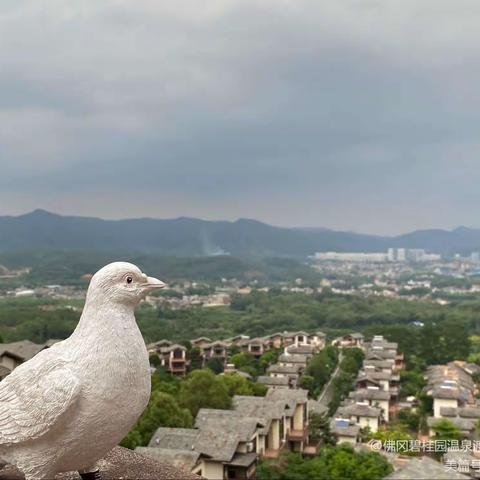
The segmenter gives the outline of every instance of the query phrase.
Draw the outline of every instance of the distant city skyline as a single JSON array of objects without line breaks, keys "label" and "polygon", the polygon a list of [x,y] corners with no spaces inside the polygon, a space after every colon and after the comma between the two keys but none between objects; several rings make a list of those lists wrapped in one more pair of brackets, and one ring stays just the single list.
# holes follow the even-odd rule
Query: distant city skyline
[{"label": "distant city skyline", "polygon": [[316,227],[381,235],[394,235],[429,228],[479,227],[480,173],[479,151],[480,97],[477,92],[480,78],[480,3],[467,0],[425,0],[338,2],[331,0],[222,0],[173,2],[86,0],[81,2],[6,0],[0,6],[0,122],[0,215],[20,214],[39,208],[62,214],[92,216],[110,219],[141,217],[166,218],[184,216],[214,220],[256,219],[277,226]]}]

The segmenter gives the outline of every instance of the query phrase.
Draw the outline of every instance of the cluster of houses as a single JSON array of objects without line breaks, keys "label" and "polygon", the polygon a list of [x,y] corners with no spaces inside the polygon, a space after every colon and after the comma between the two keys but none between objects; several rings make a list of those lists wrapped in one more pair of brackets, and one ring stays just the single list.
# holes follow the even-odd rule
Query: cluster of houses
[{"label": "cluster of houses", "polygon": [[307,391],[299,389],[269,389],[265,397],[241,396],[233,397],[233,410],[200,409],[196,417],[194,428],[158,428],[147,447],[137,447],[136,451],[147,456],[166,462],[209,479],[255,479],[256,466],[258,458],[277,458],[283,448],[306,454],[317,454],[317,447],[308,444],[308,420],[309,402],[307,398]]},{"label": "cluster of houses", "polygon": [[[326,336],[323,332],[310,333],[301,331],[299,332],[290,332],[276,333],[262,337],[251,338],[244,335],[240,335],[223,340],[213,341],[206,337],[196,338],[190,341],[192,347],[197,348],[203,365],[213,358],[219,359],[227,368],[229,352],[234,351],[247,353],[258,359],[269,350],[285,348],[290,355],[310,356],[324,348]],[[162,366],[173,375],[186,375],[190,361],[186,347],[164,339],[147,346],[149,353],[158,355]],[[268,371],[268,378],[282,378],[282,380],[270,380],[273,387],[276,381],[279,386],[295,386],[302,366],[296,367],[289,365],[293,362],[279,362],[272,371]],[[261,382],[271,386],[262,377]],[[297,362],[304,357],[296,357]],[[291,379],[291,383],[287,379]]]},{"label": "cluster of houses", "polygon": [[472,375],[480,374],[480,367],[474,364],[461,361],[455,361],[444,365],[436,365],[428,367],[425,377],[427,384],[425,388],[425,393],[433,398],[433,416],[426,418],[430,436],[434,435],[433,427],[439,419],[446,418],[457,427],[465,438],[473,439],[480,416],[480,406],[477,401],[478,390]]},{"label": "cluster of houses", "polygon": [[382,336],[374,336],[371,342],[366,342],[355,333],[348,338],[337,339],[337,345],[345,348],[354,346],[365,349],[365,356],[362,367],[355,381],[355,390],[350,393],[348,398],[344,400],[335,413],[331,421],[331,430],[338,442],[346,442],[354,445],[359,441],[360,429],[368,427],[372,432],[376,432],[383,423],[387,423],[395,410],[399,392],[400,371],[404,366],[404,356],[397,351],[398,345],[393,342],[389,342]]}]

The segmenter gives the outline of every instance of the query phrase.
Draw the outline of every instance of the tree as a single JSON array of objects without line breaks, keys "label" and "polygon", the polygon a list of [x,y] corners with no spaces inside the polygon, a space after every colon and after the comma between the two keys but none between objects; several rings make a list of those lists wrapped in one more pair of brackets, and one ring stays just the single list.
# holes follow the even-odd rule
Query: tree
[{"label": "tree", "polygon": [[328,446],[320,450],[319,456],[309,459],[305,459],[297,453],[290,453],[276,462],[262,461],[257,469],[257,480],[298,480],[311,479],[315,480],[338,479],[361,480],[372,480],[381,479],[390,473],[393,469],[385,457],[375,452],[357,452],[349,445],[344,444],[334,447]]},{"label": "tree", "polygon": [[202,368],[202,363],[203,361],[200,349],[197,345],[191,348],[192,349],[188,352],[189,360],[190,360],[189,369],[191,371]]},{"label": "tree", "polygon": [[[379,440],[384,444],[387,442],[393,442],[397,445],[398,453],[409,455],[407,454],[411,453],[408,447],[408,441],[412,439],[412,436],[406,431],[405,427],[401,424],[393,425],[392,424],[385,430],[379,430],[376,432],[371,432],[369,436],[370,439],[375,439]],[[405,441],[407,442],[400,442]]]},{"label": "tree", "polygon": [[259,360],[260,368],[261,366],[262,373],[265,372],[268,367],[273,364],[276,363],[280,354],[280,350],[269,350],[262,355]]},{"label": "tree", "polygon": [[300,379],[299,384],[300,388],[305,389],[303,390],[308,390],[310,398],[311,397],[315,397],[317,392],[316,383],[314,377],[313,377],[309,375],[303,375]]},{"label": "tree", "polygon": [[253,383],[237,373],[233,372],[234,373],[227,373],[218,377],[219,381],[223,383],[227,390],[230,397],[232,397],[235,395],[253,395],[254,392],[252,387]]},{"label": "tree", "polygon": [[335,438],[330,429],[330,421],[328,416],[316,413],[310,413],[309,418],[309,437],[312,442],[316,443],[322,440],[325,445],[330,445],[332,446],[336,444]]},{"label": "tree", "polygon": [[436,440],[460,440],[462,437],[460,430],[449,420],[445,418],[441,418],[433,422],[432,429],[435,433],[434,438]]},{"label": "tree", "polygon": [[444,355],[443,361],[446,362],[458,359],[467,359],[470,351],[470,342],[468,328],[466,321],[464,319],[458,318],[454,319],[452,318],[442,323],[441,328],[441,332]]},{"label": "tree", "polygon": [[247,366],[251,366],[253,359],[251,355],[247,353],[242,352],[240,353],[234,354],[230,359],[230,363],[234,364],[236,369]]},{"label": "tree", "polygon": [[193,417],[196,417],[199,409],[204,408],[229,409],[231,406],[231,400],[226,386],[211,370],[207,369],[193,371],[183,382],[180,389],[179,398],[180,405],[189,409]]},{"label": "tree", "polygon": [[420,417],[419,413],[412,411],[411,409],[405,408],[406,409],[401,409],[398,413],[397,417],[399,422],[404,426],[413,432],[418,432],[420,425]]},{"label": "tree", "polygon": [[426,383],[424,378],[424,374],[418,370],[405,370],[400,372],[401,386],[401,396],[404,397],[411,396],[415,396],[421,392],[424,387]]},{"label": "tree", "polygon": [[217,357],[212,357],[207,361],[206,366],[208,368],[214,372],[215,374],[219,374],[223,372],[224,370],[224,364],[223,360]]},{"label": "tree", "polygon": [[155,431],[160,427],[176,427],[189,428],[193,426],[193,418],[189,410],[180,407],[172,395],[159,391],[154,391],[151,396],[149,403],[147,407],[135,426],[124,439],[121,444],[122,446],[133,449],[137,446],[142,446],[147,445]]},{"label": "tree", "polygon": [[150,353],[149,359],[150,365],[152,365],[154,367],[158,367],[161,365],[161,361],[158,355],[159,354],[153,353],[151,355]]}]

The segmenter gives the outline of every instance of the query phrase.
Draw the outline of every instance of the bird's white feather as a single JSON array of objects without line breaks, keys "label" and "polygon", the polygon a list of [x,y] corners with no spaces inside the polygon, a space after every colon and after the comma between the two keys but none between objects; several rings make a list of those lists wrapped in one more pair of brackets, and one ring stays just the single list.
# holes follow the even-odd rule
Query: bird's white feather
[{"label": "bird's white feather", "polygon": [[19,367],[0,384],[0,445],[8,445],[38,438],[50,430],[75,402],[80,391],[80,382],[67,366],[65,361],[52,355],[53,352],[47,350],[40,353],[35,359],[34,365],[25,364]]}]

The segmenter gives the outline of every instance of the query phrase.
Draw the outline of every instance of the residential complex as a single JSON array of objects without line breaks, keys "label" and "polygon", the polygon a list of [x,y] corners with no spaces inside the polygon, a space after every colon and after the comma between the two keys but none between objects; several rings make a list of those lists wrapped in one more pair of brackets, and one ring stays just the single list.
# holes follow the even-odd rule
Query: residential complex
[{"label": "residential complex", "polygon": [[[332,418],[331,425],[332,432],[336,437],[338,442],[347,442],[355,445],[359,441],[360,429],[368,427],[371,432],[376,432],[383,425],[388,423],[396,411],[396,404],[398,399],[400,379],[399,373],[403,366],[403,354],[399,353],[397,344],[386,340],[383,336],[374,336],[371,342],[363,342],[363,335],[361,340],[365,355],[362,367],[355,382],[355,388],[342,403]],[[360,336],[352,334],[333,341],[344,348],[350,348],[352,339],[360,341]]]},{"label": "residential complex", "polygon": [[194,428],[190,429],[180,428],[159,428],[150,441],[148,447],[140,447],[136,449],[140,453],[165,461],[169,460],[176,465],[187,469],[208,479],[253,479],[258,458],[277,458],[282,448],[302,453],[308,446],[308,408],[307,391],[300,390],[269,390],[265,397],[236,396],[233,399],[233,410],[201,409],[197,415]]}]

